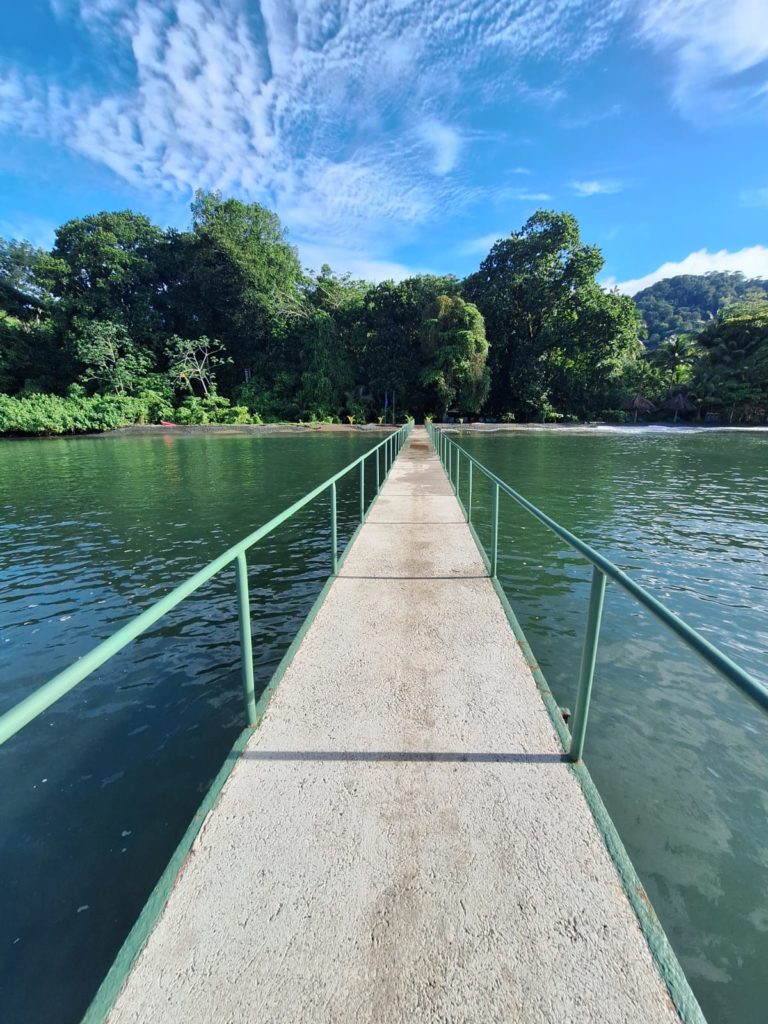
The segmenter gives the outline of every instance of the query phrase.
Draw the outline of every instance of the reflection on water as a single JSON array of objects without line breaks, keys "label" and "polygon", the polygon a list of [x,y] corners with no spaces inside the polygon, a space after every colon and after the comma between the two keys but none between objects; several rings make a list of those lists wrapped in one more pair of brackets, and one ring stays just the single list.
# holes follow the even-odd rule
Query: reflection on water
[{"label": "reflection on water", "polygon": [[[679,643],[617,587],[609,585],[585,756],[599,789],[711,1024],[762,1024],[765,1020],[764,964],[768,958],[768,717]],[[766,680],[768,635],[768,437],[767,433],[665,431],[542,432],[460,436],[462,445],[551,516],[604,553],[756,677]],[[591,570],[573,551],[508,499],[501,497],[500,576],[559,704],[573,707]],[[488,538],[489,490],[474,475],[480,536]]]},{"label": "reflection on water", "polygon": [[[0,749],[0,875],[0,1005],[3,1024],[78,1021],[244,723],[233,570],[229,569],[213,580]],[[214,557],[373,445],[376,435],[343,434],[330,436],[94,438],[0,443],[0,542],[4,565],[0,598],[0,711],[8,708]],[[249,556],[257,686],[266,683],[327,576],[330,564],[328,502],[321,498],[252,550]],[[339,487],[340,542],[352,532],[358,502],[356,474]]]}]

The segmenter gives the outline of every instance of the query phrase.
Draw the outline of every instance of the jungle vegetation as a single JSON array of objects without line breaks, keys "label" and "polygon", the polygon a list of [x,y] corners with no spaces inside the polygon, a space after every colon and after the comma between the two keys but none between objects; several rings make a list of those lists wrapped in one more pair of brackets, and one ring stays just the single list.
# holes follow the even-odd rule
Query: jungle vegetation
[{"label": "jungle vegetation", "polygon": [[[492,248],[475,272],[467,277],[421,275],[372,285],[322,266],[318,273],[304,270],[276,214],[259,204],[198,192],[188,230],[162,229],[138,212],[103,212],[62,224],[49,251],[18,240],[0,240],[0,433],[34,434],[102,430],[129,423],[244,423],[274,421],[380,422],[391,413],[393,392],[398,416],[526,421],[623,420],[642,400],[655,415],[718,416],[732,422],[764,421],[768,413],[768,304],[762,282],[746,282],[735,274],[664,281],[633,299],[602,288],[595,280],[604,263],[599,248],[583,243],[573,215],[542,210]],[[649,328],[657,345],[645,349]]]}]

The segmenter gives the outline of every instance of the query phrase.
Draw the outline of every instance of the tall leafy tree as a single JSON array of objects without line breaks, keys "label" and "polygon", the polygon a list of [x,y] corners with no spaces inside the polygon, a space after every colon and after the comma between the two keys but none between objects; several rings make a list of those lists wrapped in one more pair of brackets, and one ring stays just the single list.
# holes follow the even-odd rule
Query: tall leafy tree
[{"label": "tall leafy tree", "polygon": [[166,244],[165,234],[145,216],[128,211],[112,213],[105,212],[67,222],[57,230],[55,244],[49,257],[40,264],[38,274],[58,299],[57,310],[68,326],[76,318],[106,321],[122,325],[138,344],[157,345],[162,325],[158,312],[157,297],[164,287],[158,273],[159,252]]},{"label": "tall leafy tree", "polygon": [[434,395],[435,405],[443,418],[453,404],[463,413],[477,413],[488,395],[489,374],[486,364],[488,349],[483,318],[477,307],[456,296],[441,295],[436,301],[422,325],[422,351],[425,364],[419,379],[427,392],[426,398],[427,404]]},{"label": "tall leafy tree", "polygon": [[7,240],[0,238],[0,391],[14,392],[24,387],[41,388],[45,390],[57,390],[63,379],[70,375],[71,368],[67,359],[62,357],[51,317],[51,296],[40,281],[40,269],[46,258],[46,254],[25,241]]},{"label": "tall leafy tree", "polygon": [[219,338],[233,359],[234,367],[229,384],[242,380],[244,369],[267,376],[283,337],[287,310],[297,303],[303,278],[296,251],[287,241],[278,216],[257,203],[244,203],[235,199],[225,199],[217,192],[198,192],[192,205],[193,229],[190,235],[174,237],[173,244],[184,256],[184,271],[174,284],[173,299],[179,332],[189,337],[205,334]]},{"label": "tall leafy tree", "polygon": [[562,366],[564,359],[584,360],[585,333],[579,329],[580,322],[591,321],[593,327],[599,326],[605,342],[610,342],[614,328],[620,329],[630,307],[618,300],[601,298],[594,279],[604,263],[598,247],[582,244],[577,222],[573,215],[542,210],[531,216],[522,229],[497,242],[476,273],[465,280],[464,296],[475,303],[483,314],[490,348],[491,406],[498,412],[511,412],[521,419],[539,418],[551,408],[553,363]]},{"label": "tall leafy tree", "polygon": [[73,343],[77,358],[84,365],[80,378],[83,383],[93,385],[98,392],[125,395],[135,394],[141,389],[154,364],[154,359],[148,351],[140,349],[121,324],[95,320],[76,323],[77,331]]},{"label": "tall leafy tree", "polygon": [[422,335],[423,324],[440,295],[458,295],[458,283],[456,278],[420,275],[397,283],[387,281],[370,289],[365,300],[365,318],[366,336],[364,362],[369,388],[379,402],[383,401],[385,392],[395,392],[398,408],[421,414],[426,409],[424,396],[419,382],[423,366]]},{"label": "tall leafy tree", "polygon": [[710,408],[722,409],[730,422],[742,420],[763,420],[768,412],[768,301],[751,300],[727,306],[699,335],[697,340],[706,354],[698,369],[698,384],[700,392]]}]

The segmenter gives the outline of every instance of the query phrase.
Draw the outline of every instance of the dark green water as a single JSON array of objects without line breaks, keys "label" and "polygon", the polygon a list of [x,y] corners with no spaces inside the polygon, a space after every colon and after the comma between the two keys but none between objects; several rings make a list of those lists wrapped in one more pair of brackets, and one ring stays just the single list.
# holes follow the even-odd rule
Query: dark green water
[{"label": "dark green water", "polygon": [[[3,1023],[77,1022],[243,723],[233,577],[225,573],[0,750],[0,872],[0,1001]],[[0,443],[0,709],[8,707],[226,547],[372,445],[374,436],[113,438]],[[764,966],[768,953],[768,727],[761,713],[669,637],[624,595],[609,587],[586,755],[595,780],[712,1024],[764,1022]],[[754,673],[765,679],[768,627],[768,435],[637,432],[463,436],[466,447],[557,519],[600,549]],[[572,706],[590,575],[582,562],[534,520],[502,498],[501,576],[559,702]],[[258,680],[265,684],[326,576],[328,564],[327,504],[318,504],[253,551],[251,585]],[[358,498],[353,482],[340,492],[340,516],[347,535],[353,530]],[[476,480],[475,497],[480,532],[487,537],[488,492]]]},{"label": "dark green water", "polygon": [[[768,951],[768,717],[671,637],[620,590],[609,583],[585,757],[602,796],[711,1024],[765,1024]],[[497,474],[558,521],[604,553],[754,675],[766,682],[768,642],[768,433],[649,431],[460,435],[456,439]],[[559,704],[573,708],[591,571],[572,550],[506,497],[501,498],[499,575]],[[490,490],[474,478],[480,537],[488,543]]]},{"label": "dark green water", "polygon": [[[4,1024],[71,1024],[80,1018],[244,723],[233,570],[215,579],[0,749],[0,1018]],[[122,437],[0,443],[0,712],[9,707],[215,556],[368,449],[381,435],[344,434],[315,436]],[[330,564],[328,502],[323,498],[259,545],[249,556],[257,684],[265,685],[327,576]],[[357,475],[339,488],[340,543],[353,531],[358,507]]]}]

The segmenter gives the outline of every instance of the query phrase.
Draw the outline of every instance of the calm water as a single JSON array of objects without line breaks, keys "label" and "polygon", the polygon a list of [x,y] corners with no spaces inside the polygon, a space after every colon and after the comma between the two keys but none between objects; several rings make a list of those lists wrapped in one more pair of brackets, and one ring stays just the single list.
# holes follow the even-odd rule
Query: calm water
[{"label": "calm water", "polygon": [[[68,1024],[79,1019],[244,723],[233,571],[229,569],[0,749],[0,1017],[4,1024]],[[98,438],[0,443],[0,711],[6,709],[229,546],[376,443],[378,435],[342,434],[317,436]],[[266,683],[327,576],[329,564],[328,503],[322,499],[251,551],[251,592],[257,684]],[[340,542],[351,533],[358,503],[357,476],[339,491]]]},{"label": "calm water", "polygon": [[[764,1024],[768,946],[768,718],[669,635],[615,586],[609,585],[585,756],[604,800],[711,1024]],[[768,680],[768,433],[594,432],[467,435],[456,438],[474,455],[554,518],[607,555],[759,679]],[[548,530],[502,495],[499,575],[559,704],[573,708],[591,569]],[[487,543],[489,490],[476,486],[481,536]]]},{"label": "calm water", "polygon": [[[0,871],[0,982],[4,1024],[77,1021],[243,724],[233,578],[226,573],[0,750]],[[0,603],[0,708],[6,708],[208,560],[368,447],[373,436],[113,438],[0,443],[0,539],[4,558]],[[591,771],[712,1024],[764,1022],[764,967],[768,953],[768,729],[762,714],[677,644],[617,590],[610,586],[586,749]],[[602,550],[755,674],[764,678],[768,629],[768,435],[595,433],[464,436],[471,451],[556,518]],[[502,579],[560,703],[572,707],[590,573],[555,537],[502,498]],[[254,551],[251,584],[258,679],[265,683],[328,573],[327,506],[319,504]],[[354,482],[339,494],[342,520],[351,533],[357,498]],[[475,484],[480,531],[489,495]]]}]

